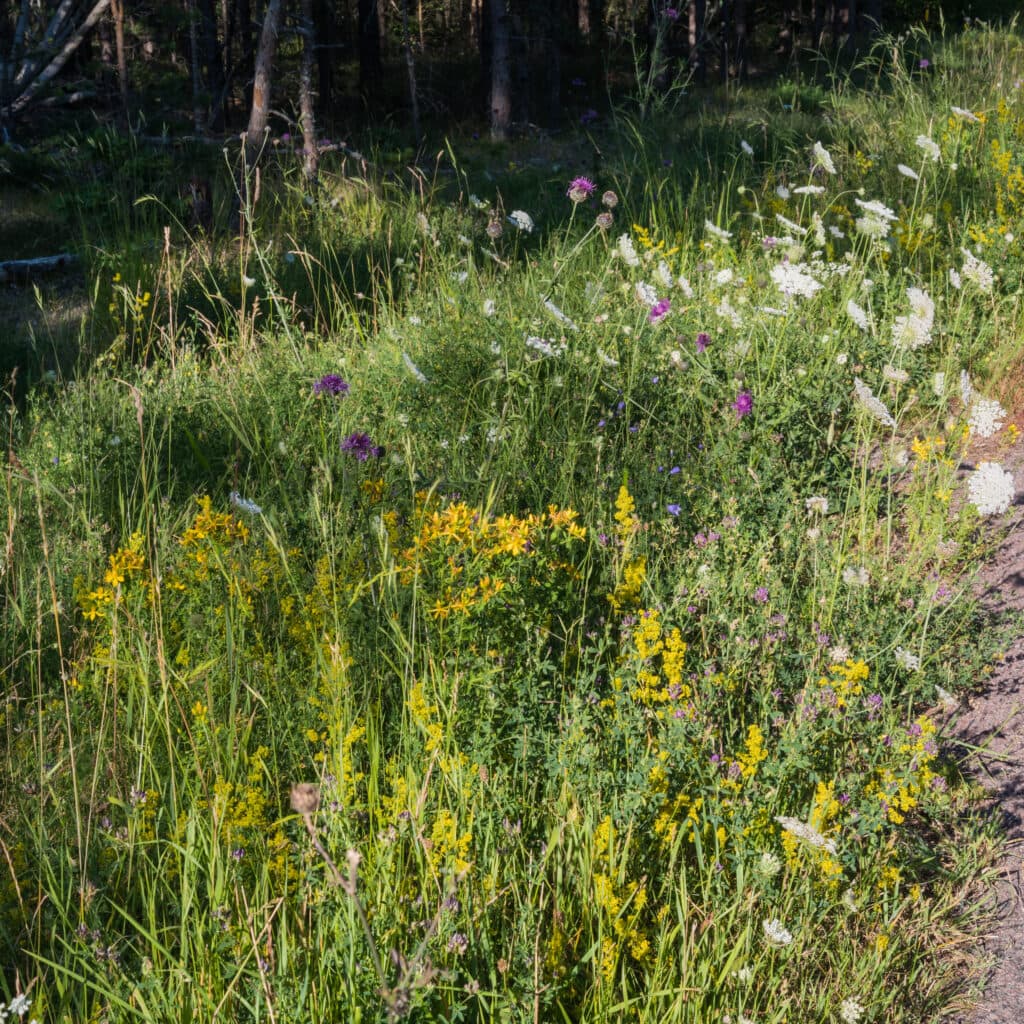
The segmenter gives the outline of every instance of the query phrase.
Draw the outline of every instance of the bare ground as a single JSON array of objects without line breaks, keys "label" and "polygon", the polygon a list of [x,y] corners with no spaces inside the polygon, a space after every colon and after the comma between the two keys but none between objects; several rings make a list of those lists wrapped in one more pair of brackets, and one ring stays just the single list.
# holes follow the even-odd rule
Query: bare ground
[{"label": "bare ground", "polygon": [[[986,682],[985,691],[971,698],[949,724],[947,738],[953,750],[962,758],[966,771],[989,793],[991,813],[1000,817],[1007,839],[989,898],[994,920],[983,949],[994,965],[978,1003],[959,1017],[958,1024],[1024,1024],[1024,636],[1018,633]],[[983,570],[981,599],[986,608],[1007,623],[1024,614],[1024,459],[1024,445],[1020,441],[1002,460],[1004,467],[1014,474],[1019,497],[1007,516],[1010,529],[994,558]]]}]

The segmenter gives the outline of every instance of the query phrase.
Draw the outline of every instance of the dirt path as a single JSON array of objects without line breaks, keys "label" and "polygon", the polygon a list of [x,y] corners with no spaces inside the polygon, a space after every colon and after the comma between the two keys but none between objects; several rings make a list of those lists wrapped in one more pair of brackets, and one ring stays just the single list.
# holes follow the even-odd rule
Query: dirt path
[{"label": "dirt path", "polygon": [[[998,916],[984,948],[997,962],[978,1005],[960,1019],[960,1024],[1024,1024],[1024,636],[1018,636],[1006,651],[1003,660],[997,664],[984,693],[972,698],[950,724],[950,736],[954,749],[958,743],[968,771],[991,794],[993,813],[1001,814],[1009,842],[997,870],[997,882],[991,895]],[[1019,497],[1009,515],[1011,531],[982,575],[982,600],[986,608],[1002,617],[1024,613],[1024,446],[1020,442],[1000,461],[1014,475]]]}]

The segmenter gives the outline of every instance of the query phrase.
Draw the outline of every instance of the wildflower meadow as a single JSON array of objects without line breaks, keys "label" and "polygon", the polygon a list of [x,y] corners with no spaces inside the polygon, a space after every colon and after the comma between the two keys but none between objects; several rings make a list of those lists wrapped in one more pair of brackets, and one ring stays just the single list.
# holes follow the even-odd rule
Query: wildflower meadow
[{"label": "wildflower meadow", "polygon": [[603,124],[530,155],[450,141],[412,185],[328,163],[317,195],[306,196],[291,147],[276,147],[242,239],[190,238],[169,203],[126,193],[122,213],[90,237],[91,315],[75,370],[53,364],[8,404],[0,658],[0,1017],[72,1024],[139,1021],[338,1022],[923,1022],[965,1005],[980,977],[981,906],[1000,835],[942,739],[959,695],[982,684],[1002,639],[979,607],[974,580],[1023,484],[1007,466],[1019,443],[1024,215],[1024,39],[980,25],[947,42],[916,35],[880,44],[854,75],[823,85],[749,86],[704,109],[677,95],[640,113],[626,104]]}]

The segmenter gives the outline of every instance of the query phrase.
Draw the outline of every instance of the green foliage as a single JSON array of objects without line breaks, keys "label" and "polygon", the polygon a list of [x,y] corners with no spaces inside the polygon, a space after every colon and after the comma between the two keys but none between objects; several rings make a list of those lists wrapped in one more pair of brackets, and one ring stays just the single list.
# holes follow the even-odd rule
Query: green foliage
[{"label": "green foliage", "polygon": [[[201,1020],[662,1021],[833,1019],[921,1020],[936,1015],[964,983],[948,949],[979,927],[968,908],[997,841],[969,812],[975,795],[941,754],[942,706],[978,679],[999,639],[974,605],[973,577],[992,540],[981,519],[995,510],[957,472],[982,449],[992,457],[1019,441],[989,400],[991,368],[1012,366],[1020,271],[1013,240],[1024,232],[1024,118],[1007,62],[998,94],[942,68],[1013,51],[986,31],[933,51],[934,77],[907,75],[907,60],[876,65],[886,89],[770,88],[724,126],[705,118],[655,137],[620,113],[593,197],[573,203],[562,164],[538,158],[526,194],[477,174],[471,158],[416,189],[326,172],[317,196],[303,194],[289,151],[272,152],[247,235],[230,246],[172,227],[163,248],[127,243],[170,199],[134,207],[127,197],[172,168],[101,132],[87,146],[122,175],[113,231],[95,261],[94,319],[106,343],[85,355],[77,378],[46,381],[11,416],[3,590],[0,827],[0,992],[6,1000],[33,978],[32,1013],[41,1021]],[[796,106],[848,111],[820,138]],[[85,191],[77,208],[85,221],[99,193]],[[976,97],[972,111],[948,112],[963,94]]]}]

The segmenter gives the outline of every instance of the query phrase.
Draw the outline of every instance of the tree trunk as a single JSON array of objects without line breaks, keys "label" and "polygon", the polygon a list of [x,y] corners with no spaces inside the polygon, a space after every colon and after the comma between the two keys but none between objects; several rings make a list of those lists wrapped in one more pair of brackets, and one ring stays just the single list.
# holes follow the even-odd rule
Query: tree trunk
[{"label": "tree trunk", "polygon": [[[26,70],[24,63],[14,79],[14,88],[10,91],[18,93],[10,97],[5,107],[0,110],[0,123],[6,123],[7,118],[18,114],[28,107],[40,90],[58,74],[108,8],[111,0],[95,0],[94,6],[80,23],[67,22],[62,25],[62,31],[54,37],[65,42],[55,51],[44,47],[41,57],[33,63],[32,70]],[[44,68],[40,66],[47,58],[51,58]],[[49,32],[45,38],[51,38]]]},{"label": "tree trunk", "polygon": [[359,80],[361,88],[366,92],[381,74],[381,35],[378,15],[379,7],[378,0],[358,0],[357,10],[358,22],[358,32]]},{"label": "tree trunk", "polygon": [[188,0],[189,36],[190,64],[193,108],[193,122],[194,130],[197,135],[203,134],[205,122],[205,118],[201,97],[201,80],[197,17],[197,0]]},{"label": "tree trunk", "polygon": [[415,65],[409,26],[409,13],[408,6],[409,0],[402,0],[402,19],[403,45],[409,86],[413,135],[418,145],[422,137],[420,123],[417,83]]},{"label": "tree trunk", "polygon": [[272,71],[277,47],[282,11],[282,0],[268,0],[258,50],[256,55],[252,102],[246,135],[246,144],[252,153],[254,146],[257,153],[262,147],[267,129],[272,82]]},{"label": "tree trunk", "polygon": [[217,14],[214,0],[199,0],[198,5],[200,36],[200,47],[206,90],[210,98],[208,106],[207,125],[214,131],[221,131],[224,123],[224,113],[223,109],[225,77],[221,45],[218,36]]},{"label": "tree trunk", "polygon": [[303,41],[303,47],[300,71],[300,118],[303,135],[303,172],[308,188],[315,190],[317,182],[318,164],[318,150],[316,136],[312,86],[315,44],[315,29],[313,15],[313,0],[301,0],[301,25],[300,30]]},{"label": "tree trunk", "polygon": [[688,60],[689,66],[698,83],[702,85],[706,83],[706,63],[704,51],[705,43],[705,23],[706,13],[705,0],[691,0],[688,11]]},{"label": "tree trunk", "polygon": [[507,0],[490,0],[490,44],[491,52],[490,133],[493,141],[508,140],[511,121],[512,98],[511,93],[510,30],[510,19]]},{"label": "tree trunk", "polygon": [[111,0],[111,8],[113,16],[118,81],[123,113],[127,125],[129,117],[128,86],[128,74],[124,33],[124,0]]},{"label": "tree trunk", "polygon": [[319,44],[316,49],[319,103],[322,117],[332,110],[333,80],[332,44],[335,37],[333,11],[329,0],[315,0],[314,9],[314,26],[315,38]]}]

